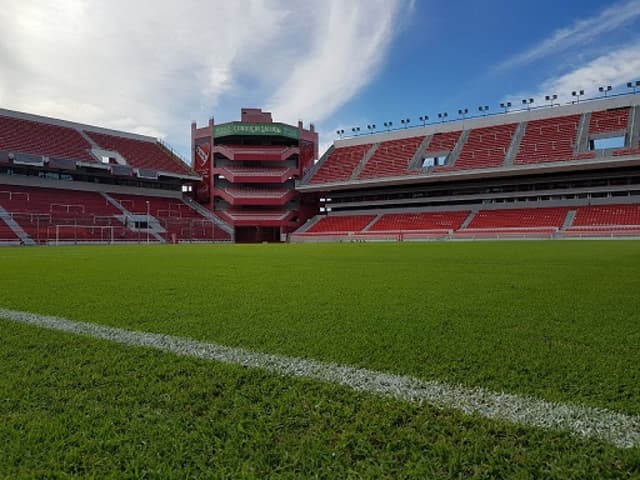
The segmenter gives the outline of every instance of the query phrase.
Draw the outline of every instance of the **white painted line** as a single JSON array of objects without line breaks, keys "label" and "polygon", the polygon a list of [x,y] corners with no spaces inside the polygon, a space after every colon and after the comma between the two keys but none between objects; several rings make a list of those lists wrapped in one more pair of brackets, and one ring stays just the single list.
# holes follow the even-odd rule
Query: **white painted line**
[{"label": "white painted line", "polygon": [[571,432],[583,437],[600,439],[622,448],[640,447],[640,417],[603,409],[551,402],[535,398],[433,381],[424,381],[411,377],[292,357],[261,353],[167,335],[134,331],[69,320],[62,318],[0,308],[0,318],[22,323],[127,345],[147,347],[176,354],[266,370],[281,375],[314,379],[351,388],[356,391],[370,393],[418,403],[424,402],[439,408],[449,408],[491,419],[501,420],[513,423]]}]

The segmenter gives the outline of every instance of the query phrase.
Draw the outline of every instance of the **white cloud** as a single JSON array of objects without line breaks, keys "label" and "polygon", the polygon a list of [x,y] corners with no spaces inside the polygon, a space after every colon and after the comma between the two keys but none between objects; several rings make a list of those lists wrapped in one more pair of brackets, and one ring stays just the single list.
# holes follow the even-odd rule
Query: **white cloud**
[{"label": "white cloud", "polygon": [[560,53],[574,46],[583,46],[597,37],[606,33],[616,30],[640,17],[640,0],[629,0],[623,3],[614,4],[602,11],[598,15],[577,21],[571,26],[557,30],[548,37],[532,47],[508,59],[494,68],[494,71],[501,71],[528,64],[543,57]]},{"label": "white cloud", "polygon": [[335,0],[324,2],[312,15],[320,20],[308,33],[311,38],[311,50],[304,58],[297,58],[288,77],[268,103],[278,117],[293,121],[310,111],[314,116],[313,121],[320,121],[328,117],[372,80],[383,59],[392,37],[397,14],[402,3],[395,0],[369,0],[365,2],[348,2]]},{"label": "white cloud", "polygon": [[637,79],[640,68],[640,42],[617,50],[601,56],[561,76],[548,79],[542,83],[535,93],[523,93],[511,95],[510,98],[535,98],[538,103],[542,103],[545,95],[550,94],[557,94],[561,103],[568,102],[574,99],[571,95],[572,91],[583,89],[587,97],[594,96],[598,94],[597,87],[610,85],[614,88],[624,86],[628,81]]},{"label": "white cloud", "polygon": [[223,111],[237,119],[240,107],[270,103],[277,119],[296,120],[300,117],[324,119],[355,95],[374,75],[389,45],[401,0],[363,0],[344,3],[338,0],[294,2],[282,0],[183,0],[179,2],[152,0],[127,1],[123,0],[36,0],[22,1],[0,0],[0,107],[14,109],[164,137],[184,148],[187,144],[191,119],[205,119],[213,112]]}]

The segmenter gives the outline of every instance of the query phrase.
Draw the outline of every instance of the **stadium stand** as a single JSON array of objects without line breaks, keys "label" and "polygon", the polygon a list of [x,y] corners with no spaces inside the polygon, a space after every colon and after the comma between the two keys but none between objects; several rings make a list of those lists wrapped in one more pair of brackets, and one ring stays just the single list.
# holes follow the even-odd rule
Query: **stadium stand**
[{"label": "stadium stand", "polygon": [[580,115],[571,115],[558,118],[535,120],[528,123],[514,163],[520,165],[547,162],[565,161],[574,158],[574,152]]},{"label": "stadium stand", "polygon": [[640,204],[616,204],[612,205],[608,205],[586,206],[577,208],[575,217],[571,226],[568,227],[564,233],[564,237],[590,237],[606,235],[613,236],[640,236]]},{"label": "stadium stand", "polygon": [[498,167],[503,164],[506,154],[517,126],[516,124],[509,124],[471,130],[468,138],[453,166],[439,168],[440,171],[447,170],[459,170],[470,169],[493,168]]},{"label": "stadium stand", "polygon": [[18,240],[18,237],[14,231],[9,226],[4,219],[0,219],[0,242],[8,242],[8,241],[12,242]]},{"label": "stadium stand", "polygon": [[442,230],[449,231],[458,229],[469,215],[471,211],[447,211],[445,212],[421,212],[389,213],[383,214],[369,229],[369,231],[384,231],[389,232]]},{"label": "stadium stand", "polygon": [[190,168],[178,159],[161,144],[153,140],[146,140],[130,138],[91,131],[87,131],[88,136],[92,138],[103,149],[116,151],[126,159],[128,164],[135,168],[177,173],[178,174],[189,175],[193,174]]},{"label": "stadium stand", "polygon": [[629,108],[620,108],[616,109],[593,112],[590,117],[589,132],[592,135],[615,132],[625,132],[627,128],[629,115]]},{"label": "stadium stand", "polygon": [[388,141],[380,144],[373,155],[366,164],[358,176],[359,179],[375,178],[387,176],[404,175],[408,173],[409,163],[412,159],[424,137],[412,137],[412,138]]},{"label": "stadium stand", "polygon": [[308,230],[307,233],[330,233],[335,234],[359,232],[363,230],[377,215],[342,215],[340,216],[331,216],[323,217]]},{"label": "stadium stand", "polygon": [[97,161],[90,155],[91,145],[76,129],[46,123],[0,115],[0,149],[15,152],[19,152],[80,160],[91,162]]},{"label": "stadium stand", "polygon": [[352,147],[346,147],[335,150],[317,170],[311,181],[313,183],[326,183],[340,181],[349,179],[355,169],[371,146],[366,144]]}]

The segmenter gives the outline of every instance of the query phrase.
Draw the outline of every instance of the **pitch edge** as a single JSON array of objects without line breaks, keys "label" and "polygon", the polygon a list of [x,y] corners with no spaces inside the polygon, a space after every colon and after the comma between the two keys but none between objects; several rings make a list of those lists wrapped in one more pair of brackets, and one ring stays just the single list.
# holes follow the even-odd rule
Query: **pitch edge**
[{"label": "pitch edge", "polygon": [[0,308],[0,317],[11,321],[132,346],[141,346],[175,354],[253,368],[259,368],[275,374],[312,379],[348,387],[356,391],[374,394],[417,403],[425,403],[440,408],[452,408],[468,414],[512,423],[571,432],[583,437],[603,440],[621,448],[631,448],[640,446],[640,417],[603,409],[551,402],[535,398],[433,381],[424,381],[411,377],[292,357],[261,353],[167,335],[135,331],[70,320],[62,318]]}]

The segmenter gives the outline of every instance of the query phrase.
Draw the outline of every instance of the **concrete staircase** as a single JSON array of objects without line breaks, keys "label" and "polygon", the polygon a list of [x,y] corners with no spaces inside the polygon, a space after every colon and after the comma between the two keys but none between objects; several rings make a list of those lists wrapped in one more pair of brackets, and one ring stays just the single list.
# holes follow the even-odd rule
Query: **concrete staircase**
[{"label": "concrete staircase", "polygon": [[364,232],[365,232],[369,230],[371,226],[372,226],[382,217],[383,213],[379,213],[361,230]]},{"label": "concrete staircase", "polygon": [[140,229],[140,231],[148,232],[158,243],[166,243],[166,240],[162,237],[160,233],[164,233],[165,231],[156,218],[152,216],[134,214],[127,209],[122,204],[106,193],[101,192],[101,195],[112,205],[122,212],[121,218],[124,225],[128,225],[128,228],[133,231],[139,231],[129,226],[133,224],[143,222],[147,222],[147,229]]},{"label": "concrete staircase", "polygon": [[519,150],[523,138],[526,130],[527,122],[521,122],[517,126],[513,137],[504,159],[503,166],[512,166]]},{"label": "concrete staircase", "polygon": [[0,219],[2,219],[16,235],[24,245],[35,245],[35,242],[13,218],[3,207],[0,207]]},{"label": "concrete staircase", "polygon": [[363,157],[350,176],[350,180],[355,180],[363,169],[364,169],[369,160],[371,159],[381,144],[379,142],[372,145]]},{"label": "concrete staircase", "polygon": [[475,207],[470,213],[464,221],[459,228],[459,230],[462,230],[467,228],[469,224],[473,221],[473,219],[478,212],[480,208],[481,207]]},{"label": "concrete staircase", "polygon": [[412,158],[408,164],[408,170],[421,169],[424,156],[430,143],[433,138],[433,135],[427,135],[422,141],[418,147]]},{"label": "concrete staircase", "polygon": [[183,199],[184,203],[185,203],[201,215],[211,221],[217,226],[226,232],[230,234],[232,242],[234,239],[234,229],[232,226],[225,222],[212,212],[188,196],[184,196]]},{"label": "concrete staircase", "polygon": [[574,154],[577,154],[589,151],[589,126],[590,122],[591,114],[590,112],[586,112],[581,116],[578,128],[574,150]]},{"label": "concrete staircase", "polygon": [[454,148],[450,153],[447,159],[446,166],[454,166],[456,161],[460,154],[464,146],[465,145],[470,134],[470,130],[463,130]]},{"label": "concrete staircase", "polygon": [[328,159],[335,149],[335,148],[332,144],[329,148],[311,168],[307,172],[304,176],[299,182],[300,184],[304,185],[308,184],[310,180],[315,174],[325,161]]}]

